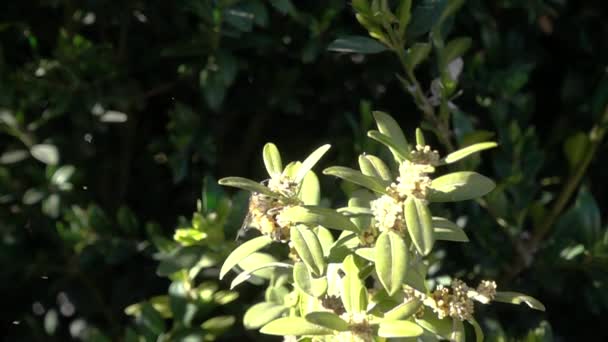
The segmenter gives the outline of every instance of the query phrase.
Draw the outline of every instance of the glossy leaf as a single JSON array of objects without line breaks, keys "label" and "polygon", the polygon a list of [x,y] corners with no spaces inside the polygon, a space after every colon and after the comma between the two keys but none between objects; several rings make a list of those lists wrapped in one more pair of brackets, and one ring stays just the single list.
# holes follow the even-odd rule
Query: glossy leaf
[{"label": "glossy leaf", "polygon": [[284,317],[275,320],[267,324],[260,329],[260,332],[264,334],[281,336],[292,335],[298,336],[307,335],[328,335],[333,333],[333,330],[327,328],[307,321],[305,318],[299,317]]},{"label": "glossy leaf", "polygon": [[356,170],[345,167],[334,166],[326,169],[323,172],[324,174],[337,177],[351,182],[369,189],[375,192],[382,194],[387,194],[386,188],[389,184],[380,179],[367,176]]},{"label": "glossy leaf", "polygon": [[328,150],[330,149],[331,145],[326,144],[313,151],[302,163],[302,164],[298,170],[296,175],[293,182],[299,183],[303,180],[306,175],[315,165]]},{"label": "glossy leaf", "polygon": [[238,177],[227,177],[219,180],[218,183],[221,185],[239,188],[245,190],[266,195],[272,197],[277,197],[278,195],[274,193],[269,189],[265,186],[259,183],[246,178]]},{"label": "glossy leaf", "polygon": [[368,160],[364,154],[363,154],[358,157],[358,161],[359,167],[361,171],[364,175],[376,178],[381,178],[380,174],[377,171],[374,165]]},{"label": "glossy leaf", "polygon": [[378,332],[378,336],[387,338],[398,337],[414,337],[419,336],[423,333],[423,329],[415,323],[409,321],[403,320],[399,320],[395,321],[383,321],[379,323]]},{"label": "glossy leaf", "polygon": [[390,140],[394,142],[396,148],[400,149],[398,151],[391,148],[393,155],[400,153],[407,157],[410,148],[406,138],[403,132],[398,124],[389,114],[379,111],[374,111],[373,115],[377,125],[379,132],[390,138]]},{"label": "glossy leaf", "polygon": [[272,241],[271,237],[265,236],[259,236],[244,243],[237,247],[227,258],[221,268],[219,275],[219,279],[222,279],[228,271],[232,269],[235,266],[242,260],[248,256],[269,245]]},{"label": "glossy leaf", "polygon": [[408,262],[408,253],[406,244],[400,236],[391,231],[384,231],[377,238],[374,252],[376,272],[381,283],[389,295],[393,295],[400,290],[404,281],[406,275]]},{"label": "glossy leaf", "polygon": [[389,168],[381,159],[373,155],[368,154],[364,157],[372,163],[380,177],[381,178],[385,181],[389,182],[393,180],[393,177]]},{"label": "glossy leaf", "polygon": [[386,135],[378,131],[374,130],[370,130],[367,134],[369,137],[388,147],[392,154],[394,158],[397,162],[401,162],[407,159],[408,151],[403,146],[399,146],[393,139]]},{"label": "glossy leaf", "polygon": [[242,272],[235,277],[231,283],[230,288],[231,290],[242,283],[250,279],[257,271],[262,270],[268,268],[292,268],[293,266],[289,264],[278,262],[269,263],[264,265],[259,266],[244,272]]},{"label": "glossy leaf", "polygon": [[257,329],[261,327],[275,319],[283,314],[288,308],[282,305],[277,304],[268,302],[262,302],[254,305],[247,310],[243,318],[243,324],[246,329]]},{"label": "glossy leaf", "polygon": [[325,263],[323,250],[319,241],[315,233],[310,229],[300,225],[295,225],[291,227],[290,232],[291,241],[300,258],[314,275],[321,276],[325,271],[326,263]]},{"label": "glossy leaf", "polygon": [[343,278],[343,285],[341,293],[341,297],[345,310],[350,313],[358,313],[365,312],[367,307],[367,291],[359,276],[359,270],[355,263],[352,255],[348,255],[343,262],[343,269],[346,274]]},{"label": "glossy leaf", "polygon": [[333,312],[320,311],[318,312],[313,312],[306,314],[305,318],[308,322],[328,328],[337,331],[345,331],[349,330],[349,324]]},{"label": "glossy leaf", "polygon": [[492,142],[484,142],[480,143],[477,143],[467,147],[460,149],[449,154],[440,161],[445,164],[450,164],[458,161],[469,156],[469,155],[488,149],[496,147],[498,143]]},{"label": "glossy leaf", "polygon": [[435,241],[432,219],[430,211],[424,202],[416,198],[408,197],[405,202],[404,209],[405,219],[408,231],[413,243],[417,250],[422,255],[426,255],[431,252]]},{"label": "glossy leaf", "polygon": [[281,157],[278,148],[272,143],[267,143],[263,149],[263,158],[266,169],[269,175],[273,177],[277,176],[281,174],[283,170]]},{"label": "glossy leaf", "polygon": [[330,51],[347,53],[351,53],[372,54],[379,53],[387,50],[387,47],[374,39],[362,36],[346,36],[335,40],[326,48]]},{"label": "glossy leaf", "polygon": [[437,178],[432,181],[430,192],[426,198],[432,202],[449,202],[469,200],[484,196],[495,188],[495,183],[490,179],[475,172],[465,171],[448,174]]},{"label": "glossy leaf", "polygon": [[341,230],[346,230],[358,232],[358,228],[346,217],[333,210],[326,208],[307,206],[298,206],[294,207],[289,207],[284,209],[281,214],[282,218],[291,222],[305,224],[313,227],[319,225],[327,228]]},{"label": "glossy leaf", "polygon": [[384,314],[383,320],[391,321],[407,319],[408,318],[415,314],[422,304],[420,300],[413,298],[408,301],[397,306]]},{"label": "glossy leaf", "polygon": [[440,240],[460,242],[468,242],[469,240],[466,234],[463,229],[458,226],[454,223],[444,218],[438,217],[433,217],[432,220],[435,238],[436,240]]},{"label": "glossy leaf", "polygon": [[515,292],[504,292],[498,291],[494,299],[495,301],[513,304],[518,304],[525,303],[531,308],[542,311],[545,311],[545,306],[541,302],[534,298],[530,296],[523,294]]},{"label": "glossy leaf", "polygon": [[293,272],[294,284],[298,289],[307,294],[313,297],[317,298],[321,296],[326,293],[328,285],[326,278],[313,278],[310,273],[309,269],[302,262],[298,262],[294,264]]},{"label": "glossy leaf", "polygon": [[302,201],[306,205],[318,205],[320,201],[320,187],[318,178],[314,172],[310,171],[306,175],[303,180],[298,196]]}]

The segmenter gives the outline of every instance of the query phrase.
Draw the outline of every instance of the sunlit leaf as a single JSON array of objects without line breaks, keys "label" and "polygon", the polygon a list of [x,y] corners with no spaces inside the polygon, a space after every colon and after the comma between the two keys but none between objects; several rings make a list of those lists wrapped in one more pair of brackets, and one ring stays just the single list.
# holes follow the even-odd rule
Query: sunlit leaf
[{"label": "sunlit leaf", "polygon": [[310,229],[300,225],[293,225],[290,230],[291,231],[290,236],[294,247],[300,258],[314,275],[321,276],[325,271],[326,262],[325,264],[323,249],[315,233]]},{"label": "sunlit leaf", "polygon": [[250,279],[257,271],[262,270],[268,268],[292,268],[293,266],[289,264],[278,262],[271,263],[259,266],[244,272],[242,272],[235,277],[231,283],[230,288],[231,290],[242,283]]},{"label": "sunlit leaf", "polygon": [[375,262],[375,267],[379,280],[388,293],[391,296],[401,289],[406,275],[408,263],[408,256],[407,247],[402,237],[391,231],[384,231],[377,238],[374,252]]},{"label": "sunlit leaf", "polygon": [[523,294],[515,292],[505,292],[497,291],[494,299],[495,301],[513,304],[518,304],[525,303],[531,308],[542,311],[545,311],[545,306],[541,302],[534,298],[530,296]]},{"label": "sunlit leaf", "polygon": [[288,308],[284,306],[273,303],[267,302],[261,302],[250,307],[245,313],[243,320],[243,324],[246,329],[257,329],[261,327],[275,319],[283,314]]},{"label": "sunlit leaf", "polygon": [[320,326],[337,331],[345,331],[349,330],[349,326],[347,322],[334,313],[332,312],[320,311],[318,312],[313,312],[306,314],[305,318],[307,321]]},{"label": "sunlit leaf", "polygon": [[498,143],[492,142],[483,142],[481,143],[477,143],[472,145],[453,152],[449,154],[441,160],[442,163],[449,164],[453,163],[467,157],[472,154],[488,149],[496,147]]},{"label": "sunlit leaf", "polygon": [[436,240],[440,240],[460,242],[468,242],[469,240],[466,234],[463,229],[458,226],[454,223],[444,218],[438,217],[433,217],[432,220],[435,238]]},{"label": "sunlit leaf", "polygon": [[395,321],[383,321],[379,323],[378,332],[378,336],[383,337],[389,338],[394,337],[415,337],[420,335],[423,333],[423,329],[415,323],[409,321],[401,320]]},{"label": "sunlit leaf", "polygon": [[381,133],[389,138],[393,142],[395,146],[390,148],[393,155],[399,155],[408,156],[410,148],[406,138],[403,132],[396,121],[388,114],[380,111],[374,111],[373,114],[378,129]]},{"label": "sunlit leaf", "polygon": [[328,335],[333,333],[333,330],[327,328],[307,321],[305,318],[299,317],[283,317],[275,320],[267,324],[260,329],[261,333],[265,334],[282,336],[291,335],[301,336],[304,335]]},{"label": "sunlit leaf", "polygon": [[257,237],[246,242],[237,247],[227,258],[222,266],[219,274],[219,278],[222,279],[228,271],[229,271],[235,266],[242,260],[251,254],[256,252],[261,249],[269,245],[273,240],[269,237],[264,235]]},{"label": "sunlit leaf", "polygon": [[392,154],[394,158],[397,162],[401,162],[407,159],[408,152],[403,146],[399,146],[393,139],[386,135],[378,131],[374,130],[370,130],[367,134],[369,137],[388,147]]},{"label": "sunlit leaf", "polygon": [[417,312],[422,303],[419,299],[413,298],[408,301],[397,306],[384,314],[383,320],[391,321],[407,319]]},{"label": "sunlit leaf", "polygon": [[294,207],[289,207],[284,209],[281,214],[281,217],[286,220],[295,223],[302,223],[313,227],[319,225],[327,228],[341,230],[347,230],[357,232],[358,228],[346,217],[331,209],[308,206],[298,206]]},{"label": "sunlit leaf", "polygon": [[313,151],[302,163],[302,164],[298,170],[296,175],[293,182],[299,183],[303,180],[306,175],[315,165],[328,150],[330,149],[331,145],[326,144]]},{"label": "sunlit leaf", "polygon": [[422,255],[426,255],[431,252],[435,241],[432,219],[430,211],[424,202],[416,198],[408,197],[405,202],[404,209],[405,220],[409,234],[418,252]]},{"label": "sunlit leaf", "polygon": [[33,157],[45,164],[52,165],[56,165],[59,160],[59,153],[55,145],[48,144],[38,144],[34,145],[30,148],[30,152]]},{"label": "sunlit leaf", "polygon": [[352,255],[348,255],[343,262],[343,267],[346,274],[343,278],[341,297],[344,307],[348,313],[358,313],[366,311],[367,305],[367,291],[359,276],[359,270],[355,263]]},{"label": "sunlit leaf", "polygon": [[219,180],[218,183],[221,185],[234,187],[249,191],[266,195],[272,197],[277,197],[278,195],[274,193],[269,189],[263,185],[259,183],[246,178],[238,177],[227,177]]},{"label": "sunlit leaf", "polygon": [[266,169],[268,173],[271,177],[277,176],[281,174],[283,170],[281,157],[278,148],[272,143],[267,143],[263,149],[263,158]]},{"label": "sunlit leaf", "polygon": [[311,296],[316,298],[322,296],[327,290],[328,285],[325,277],[321,278],[313,278],[310,273],[309,269],[302,262],[298,262],[294,265],[293,272],[294,284],[298,289],[307,294]]},{"label": "sunlit leaf", "polygon": [[298,196],[302,201],[306,205],[318,205],[320,201],[320,187],[318,178],[314,172],[309,171],[304,178]]},{"label": "sunlit leaf", "polygon": [[388,183],[380,179],[367,176],[356,170],[345,167],[334,166],[323,170],[324,174],[337,177],[346,180],[364,187],[381,194],[387,194],[386,188],[388,185]]},{"label": "sunlit leaf", "polygon": [[490,179],[475,172],[463,171],[448,174],[437,178],[432,181],[430,192],[427,197],[430,202],[448,202],[468,200],[484,196],[495,188],[495,183]]}]

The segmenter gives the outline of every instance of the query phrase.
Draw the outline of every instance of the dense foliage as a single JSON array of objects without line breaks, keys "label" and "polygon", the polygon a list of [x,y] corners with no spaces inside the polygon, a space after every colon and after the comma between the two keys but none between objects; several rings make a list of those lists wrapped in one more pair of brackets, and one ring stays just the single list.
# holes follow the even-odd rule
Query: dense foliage
[{"label": "dense foliage", "polygon": [[[318,169],[331,165],[356,166],[357,155],[367,151],[391,159],[365,132],[373,128],[372,109],[391,112],[409,137],[422,119],[426,138],[443,156],[455,149],[491,139],[500,145],[457,165],[463,170],[476,169],[495,180],[497,188],[480,201],[462,202],[444,213],[466,231],[469,244],[437,244],[428,273],[440,283],[450,283],[448,275],[476,283],[479,279],[496,279],[499,287],[532,295],[547,306],[545,314],[498,304],[481,308],[484,318],[479,320],[488,340],[602,340],[608,336],[599,327],[608,310],[608,235],[601,210],[606,204],[606,163],[601,162],[608,104],[607,54],[608,14],[603,1],[545,0],[467,1],[440,30],[446,43],[463,37],[462,68],[457,84],[443,100],[435,95],[438,121],[419,108],[422,97],[433,98],[432,80],[449,81],[446,62],[428,32],[436,24],[449,1],[412,0],[412,19],[421,23],[407,40],[432,44],[432,54],[415,68],[421,94],[411,98],[396,75],[403,72],[399,59],[385,48],[351,53],[339,45],[327,50],[340,38],[369,35],[354,16],[356,2],[271,0],[85,1],[41,0],[3,3],[0,18],[0,290],[5,298],[0,324],[6,340],[65,340],[70,338],[92,341],[157,339],[269,338],[242,326],[244,311],[264,298],[262,283],[273,274],[257,274],[232,292],[229,281],[216,279],[226,255],[249,236],[233,242],[247,212],[247,194],[220,190],[215,179],[234,174],[259,180],[266,178],[260,152],[266,140],[276,142],[286,160],[301,158],[323,142],[333,144]],[[321,176],[322,206],[340,207],[353,186]],[[389,8],[396,9],[402,1],[388,1]],[[450,116],[438,114],[447,107]]]}]

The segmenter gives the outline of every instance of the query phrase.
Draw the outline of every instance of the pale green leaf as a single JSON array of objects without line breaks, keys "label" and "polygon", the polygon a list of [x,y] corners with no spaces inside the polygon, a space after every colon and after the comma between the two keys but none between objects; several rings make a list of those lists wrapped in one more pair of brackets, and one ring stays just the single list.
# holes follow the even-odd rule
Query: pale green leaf
[{"label": "pale green leaf", "polygon": [[409,321],[403,320],[399,320],[395,321],[383,321],[379,323],[378,332],[378,336],[387,338],[402,337],[414,337],[419,336],[423,333],[423,329],[415,323]]},{"label": "pale green leaf", "polygon": [[542,311],[545,311],[545,306],[541,302],[534,298],[530,296],[523,294],[515,292],[502,292],[500,291],[496,293],[494,300],[495,301],[513,304],[518,304],[525,303],[531,308]]},{"label": "pale green leaf", "polygon": [[281,212],[281,217],[289,222],[307,224],[305,225],[314,226],[320,225],[327,228],[341,230],[346,230],[358,232],[358,228],[346,217],[331,209],[308,206],[296,206],[286,208]]},{"label": "pale green leaf", "polygon": [[375,267],[379,280],[390,296],[394,295],[401,288],[405,278],[408,264],[408,256],[407,247],[402,238],[392,231],[385,231],[380,234],[376,242],[374,253],[375,261]]},{"label": "pale green leaf", "polygon": [[[262,265],[279,262],[274,256],[271,255],[271,254],[259,252],[255,252],[246,257],[239,262],[238,266],[246,272],[250,271]],[[274,271],[270,269],[264,269],[257,271],[254,275],[261,278],[268,279],[272,278]]]},{"label": "pale green leaf", "polygon": [[47,165],[56,165],[59,160],[59,153],[56,146],[49,144],[36,144],[31,147],[30,150],[31,155],[36,159]]},{"label": "pale green leaf", "polygon": [[355,250],[355,253],[359,256],[369,261],[374,262],[375,260],[375,253],[374,248],[370,247],[365,247],[363,248],[359,248]]},{"label": "pale green leaf", "polygon": [[331,247],[334,243],[334,239],[332,233],[327,229],[321,226],[318,226],[313,228],[313,230],[317,236],[323,250],[323,254],[324,256],[328,256],[330,252],[331,248]]},{"label": "pale green leaf", "polygon": [[375,192],[382,194],[388,194],[386,189],[389,183],[380,179],[367,176],[356,170],[350,168],[337,166],[328,168],[323,171],[324,174],[337,177],[351,182],[369,189]]},{"label": "pale green leaf", "polygon": [[333,312],[321,311],[313,312],[306,314],[305,319],[309,322],[330,329],[337,331],[345,331],[349,330],[349,324]]},{"label": "pale green leaf", "polygon": [[436,240],[440,240],[460,242],[468,242],[469,240],[466,234],[463,229],[458,226],[454,223],[444,218],[438,217],[433,217],[432,220],[435,238]]},{"label": "pale green leaf", "polygon": [[495,183],[490,179],[475,172],[463,171],[448,174],[437,178],[432,181],[430,192],[426,198],[432,202],[451,202],[468,200],[484,196],[495,188]]},{"label": "pale green leaf", "polygon": [[229,270],[230,270],[246,257],[269,245],[272,241],[271,237],[265,236],[259,236],[244,243],[237,247],[227,258],[222,266],[220,271],[219,278],[222,279]]},{"label": "pale green leaf", "polygon": [[431,51],[431,44],[418,42],[412,45],[406,52],[405,57],[405,62],[408,69],[412,71],[421,63],[428,57]]},{"label": "pale green leaf", "polygon": [[298,170],[296,175],[293,181],[299,184],[303,179],[306,175],[314,166],[326,152],[330,149],[331,145],[325,144],[314,151],[303,161],[301,166]]},{"label": "pale green leaf", "polygon": [[471,319],[467,320],[473,327],[475,332],[476,338],[476,342],[483,342],[484,340],[484,335],[483,331],[481,327],[478,323],[474,318],[469,318]]},{"label": "pale green leaf", "polygon": [[250,307],[246,312],[243,319],[243,324],[246,329],[257,329],[261,327],[275,319],[283,314],[288,308],[282,305],[277,304],[268,302],[261,302]]},{"label": "pale green leaf", "polygon": [[400,163],[407,159],[407,156],[409,156],[409,152],[405,149],[408,147],[399,146],[393,139],[386,135],[378,131],[374,130],[370,130],[367,134],[369,137],[388,147],[392,154],[395,160]]},{"label": "pale green leaf", "polygon": [[281,336],[292,335],[298,336],[307,335],[328,335],[333,334],[333,330],[321,326],[307,321],[304,317],[284,317],[275,320],[267,324],[260,329],[260,332],[264,334]]},{"label": "pale green leaf", "polygon": [[320,202],[320,187],[318,178],[314,172],[310,171],[306,175],[303,180],[298,196],[302,201],[306,205],[318,205]]},{"label": "pale green leaf", "polygon": [[416,128],[415,134],[416,136],[416,141],[417,145],[425,146],[426,144],[425,138],[423,132],[421,128]]},{"label": "pale green leaf", "polygon": [[435,241],[432,219],[430,211],[424,202],[414,197],[408,197],[405,202],[404,208],[405,220],[409,234],[418,252],[422,255],[426,255],[431,252]]},{"label": "pale green leaf", "polygon": [[262,270],[268,268],[292,268],[293,266],[289,264],[278,262],[271,263],[259,266],[247,271],[242,272],[235,277],[231,283],[230,288],[231,290],[242,283],[250,279],[257,271]]},{"label": "pale green leaf", "polygon": [[364,154],[363,154],[358,157],[359,168],[364,175],[376,178],[382,178],[378,172],[373,164],[368,160]]},{"label": "pale green leaf", "polygon": [[343,269],[346,274],[343,278],[341,297],[345,310],[350,313],[358,313],[365,312],[367,307],[367,291],[359,276],[359,269],[355,264],[353,256],[349,255],[344,260],[343,265]]},{"label": "pale green leaf", "polygon": [[422,303],[419,299],[413,298],[408,301],[397,306],[384,314],[383,320],[391,321],[407,319],[417,312]]},{"label": "pale green leaf", "polygon": [[309,270],[303,262],[298,262],[294,264],[293,272],[294,284],[296,288],[305,293],[311,296],[316,298],[320,297],[326,293],[328,285],[326,277],[320,278],[313,278],[311,275]]},{"label": "pale green leaf", "polygon": [[291,241],[300,258],[314,275],[321,276],[325,271],[326,264],[324,258],[324,254],[319,240],[314,232],[310,229],[300,225],[295,225],[291,227],[290,232]]},{"label": "pale green leaf", "polygon": [[460,149],[449,154],[444,158],[441,161],[442,164],[450,164],[460,160],[467,157],[472,154],[488,149],[496,147],[498,143],[492,142],[484,142],[480,143],[477,143],[467,147]]},{"label": "pale green leaf", "polygon": [[379,132],[388,137],[394,143],[395,147],[390,149],[394,156],[395,155],[400,154],[406,157],[409,153],[410,148],[406,138],[403,132],[396,121],[388,114],[380,111],[374,111],[373,115],[377,125]]},{"label": "pale green leaf", "polygon": [[59,185],[63,184],[69,180],[75,171],[76,170],[74,166],[70,165],[65,165],[56,170],[51,178],[51,182],[54,184]]},{"label": "pale green leaf", "polygon": [[263,158],[266,169],[268,173],[271,177],[279,176],[283,170],[281,157],[278,148],[272,143],[267,143],[263,149]]},{"label": "pale green leaf", "polygon": [[219,180],[218,183],[221,185],[239,188],[245,190],[261,194],[275,198],[279,196],[274,193],[269,189],[265,186],[259,183],[249,179],[240,177],[227,177]]},{"label": "pale green leaf", "polygon": [[473,40],[469,37],[458,37],[448,42],[442,52],[442,62],[441,62],[444,66],[446,65],[455,59],[461,57],[470,47]]},{"label": "pale green leaf", "polygon": [[367,160],[369,160],[374,166],[377,172],[384,181],[388,181],[389,182],[393,180],[393,177],[390,170],[386,164],[379,158],[373,155],[367,155],[365,156]]}]

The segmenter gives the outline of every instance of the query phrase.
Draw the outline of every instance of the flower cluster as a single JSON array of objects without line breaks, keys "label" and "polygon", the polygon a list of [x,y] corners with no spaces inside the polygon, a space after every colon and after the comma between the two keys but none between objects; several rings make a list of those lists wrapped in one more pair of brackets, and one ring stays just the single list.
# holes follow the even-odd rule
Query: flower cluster
[{"label": "flower cluster", "polygon": [[385,231],[392,230],[398,233],[401,233],[405,231],[405,224],[403,212],[403,202],[398,200],[391,196],[383,195],[381,197],[371,202],[371,208],[375,221],[375,226],[381,231]]},{"label": "flower cluster", "polygon": [[449,288],[439,285],[436,290],[424,299],[423,303],[434,311],[440,320],[448,316],[462,321],[471,319],[474,312],[474,306],[473,299],[484,304],[488,304],[494,297],[496,293],[496,282],[485,280],[480,283],[476,290],[470,289],[466,283],[458,279],[454,279]]}]

